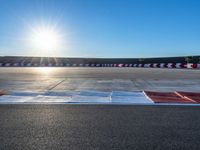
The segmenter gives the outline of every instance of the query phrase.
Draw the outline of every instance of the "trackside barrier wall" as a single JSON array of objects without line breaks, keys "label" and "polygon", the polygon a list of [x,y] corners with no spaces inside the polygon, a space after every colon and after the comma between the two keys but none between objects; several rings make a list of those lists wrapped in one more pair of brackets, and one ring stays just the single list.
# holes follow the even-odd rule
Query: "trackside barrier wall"
[{"label": "trackside barrier wall", "polygon": [[0,61],[0,67],[129,67],[146,68],[173,68],[182,69],[186,68],[191,69],[200,69],[200,64],[188,63],[158,63],[140,64],[126,64],[128,63],[122,64],[124,63],[116,64],[99,64],[101,63],[95,64],[96,63],[88,64],[82,64],[84,63],[76,64],[77,63],[71,64],[67,63],[69,64],[60,63],[54,64],[50,63],[46,64],[30,63],[25,64],[23,63],[1,63]]}]

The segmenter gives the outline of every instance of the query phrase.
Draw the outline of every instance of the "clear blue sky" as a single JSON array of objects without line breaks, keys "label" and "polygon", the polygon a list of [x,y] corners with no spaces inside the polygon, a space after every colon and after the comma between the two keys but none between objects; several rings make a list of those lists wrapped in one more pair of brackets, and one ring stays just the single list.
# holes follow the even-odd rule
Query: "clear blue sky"
[{"label": "clear blue sky", "polygon": [[0,0],[0,55],[36,55],[35,51],[38,50],[33,48],[27,39],[31,33],[30,29],[38,27],[42,24],[46,26],[54,26],[62,35],[62,46],[54,56],[79,57],[142,57],[192,55],[200,55],[200,0]]}]

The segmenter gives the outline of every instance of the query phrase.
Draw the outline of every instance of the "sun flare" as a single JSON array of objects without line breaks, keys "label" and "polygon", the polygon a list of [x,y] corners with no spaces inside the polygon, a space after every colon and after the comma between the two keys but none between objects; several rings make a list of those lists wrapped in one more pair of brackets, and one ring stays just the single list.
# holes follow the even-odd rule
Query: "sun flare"
[{"label": "sun flare", "polygon": [[34,29],[32,34],[31,37],[31,41],[33,49],[37,52],[38,52],[39,55],[43,56],[50,56],[56,54],[56,53],[61,47],[61,40],[62,42],[61,34],[53,28],[49,27],[39,27]]}]

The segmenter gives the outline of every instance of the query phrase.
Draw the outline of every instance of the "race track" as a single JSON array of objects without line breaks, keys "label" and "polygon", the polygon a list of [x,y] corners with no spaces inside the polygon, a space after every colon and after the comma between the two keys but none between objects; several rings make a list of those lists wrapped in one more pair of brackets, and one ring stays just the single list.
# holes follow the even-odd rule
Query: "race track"
[{"label": "race track", "polygon": [[[78,98],[86,100],[90,98],[89,102],[103,99],[98,99],[99,95],[103,97],[110,92],[115,94],[114,101],[118,100],[125,101],[134,92],[146,90],[170,92],[175,91],[181,91],[200,92],[200,71],[196,70],[186,70],[135,68],[38,68],[0,68],[0,88],[2,92],[6,92],[7,96],[0,96],[6,103],[0,105],[0,149],[60,149],[81,150],[79,149],[96,150],[102,149],[109,150],[113,149],[142,150],[158,150],[162,149],[183,150],[193,150],[200,149],[199,141],[200,135],[198,131],[200,130],[200,111],[199,106],[193,105],[137,105],[123,105],[117,104],[105,105],[104,103],[96,105],[97,104],[90,105],[78,103],[60,104],[50,104],[47,100],[59,100],[63,97],[54,97],[56,93],[63,94],[68,96],[72,93],[80,93],[75,96],[76,102]],[[22,103],[18,104],[7,104],[7,100],[11,100],[16,97],[21,101],[29,98],[34,97],[34,102],[40,100],[40,102],[45,101],[45,103],[33,104]],[[41,97],[41,93],[48,94]],[[138,96],[135,100],[139,100]]]},{"label": "race track", "polygon": [[106,91],[141,91],[148,90],[169,92],[170,91],[179,91],[200,92],[200,70],[180,69],[167,69],[145,68],[45,68],[42,67],[38,68],[0,68],[0,89],[3,89],[7,91],[41,91],[66,91],[70,90],[77,91],[85,90]]}]

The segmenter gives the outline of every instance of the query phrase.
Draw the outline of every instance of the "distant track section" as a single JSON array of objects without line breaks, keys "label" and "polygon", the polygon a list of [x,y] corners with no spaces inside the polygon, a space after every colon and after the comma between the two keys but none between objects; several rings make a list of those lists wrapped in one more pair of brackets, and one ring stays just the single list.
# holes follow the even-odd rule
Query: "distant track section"
[{"label": "distant track section", "polygon": [[200,56],[175,57],[171,57],[149,58],[69,58],[47,57],[30,57],[10,56],[1,56],[0,59],[0,67],[133,67],[154,68],[183,68],[200,69]]}]

